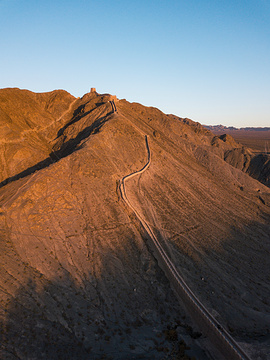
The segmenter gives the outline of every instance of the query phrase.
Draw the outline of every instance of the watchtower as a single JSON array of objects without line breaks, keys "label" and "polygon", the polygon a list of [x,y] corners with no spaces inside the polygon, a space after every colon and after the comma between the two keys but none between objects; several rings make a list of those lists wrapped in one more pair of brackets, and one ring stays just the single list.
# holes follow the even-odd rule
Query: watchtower
[{"label": "watchtower", "polygon": [[92,92],[90,93],[96,92],[96,88],[91,88],[90,92]]}]

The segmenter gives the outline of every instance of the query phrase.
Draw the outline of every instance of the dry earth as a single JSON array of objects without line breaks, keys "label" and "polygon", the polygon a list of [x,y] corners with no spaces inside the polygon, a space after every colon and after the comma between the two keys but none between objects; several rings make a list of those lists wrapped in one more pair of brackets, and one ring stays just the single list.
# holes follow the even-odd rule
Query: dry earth
[{"label": "dry earth", "polygon": [[142,175],[129,180],[126,185],[128,198],[152,227],[179,271],[197,296],[242,346],[253,359],[269,359],[270,291],[269,253],[270,249],[270,189],[224,159],[225,153],[251,152],[229,137],[221,138],[204,129],[200,124],[123,100],[116,101],[117,113],[113,112],[111,102],[114,97],[93,92],[77,99],[63,91],[40,94],[14,89],[2,89],[0,93],[1,164],[0,215],[0,322],[0,356],[4,359],[182,359],[194,356],[199,360],[216,358],[204,336],[198,337],[198,330],[189,318],[151,252],[146,235],[135,216],[120,198],[118,186],[122,177],[143,167],[147,159],[144,136],[148,134],[152,160],[150,167]]},{"label": "dry earth", "polygon": [[269,187],[270,185],[270,128],[243,128],[239,129],[233,128],[229,128],[222,126],[204,126],[212,131],[217,137],[226,141],[230,138],[236,139],[235,140],[233,148],[224,153],[224,160],[234,166],[247,173],[254,178],[260,181]]},{"label": "dry earth", "polygon": [[260,128],[256,127],[250,128],[239,128],[241,129],[230,127],[226,127],[221,125],[219,126],[210,126],[204,125],[204,127],[212,131],[216,135],[220,135],[227,134],[232,136],[236,140],[242,144],[256,152],[262,153],[266,152],[270,153],[270,127]]}]

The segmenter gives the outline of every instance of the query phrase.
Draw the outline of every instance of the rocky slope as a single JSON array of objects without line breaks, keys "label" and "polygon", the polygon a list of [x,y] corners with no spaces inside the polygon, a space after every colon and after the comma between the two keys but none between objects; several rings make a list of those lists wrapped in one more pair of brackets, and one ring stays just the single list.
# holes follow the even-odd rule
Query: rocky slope
[{"label": "rocky slope", "polygon": [[234,142],[233,146],[231,139],[233,139],[230,135],[224,134],[218,137],[227,143],[228,142],[232,146],[223,152],[223,157],[226,162],[248,174],[252,177],[256,179],[264,184],[270,188],[270,154],[266,153],[257,153],[253,151],[253,150],[238,143]]},{"label": "rocky slope", "polygon": [[43,93],[37,94],[26,90],[14,89],[2,89],[0,92],[0,132],[1,136],[0,141],[0,165],[1,171],[0,178],[0,182],[18,175],[33,166],[42,166],[42,161],[49,157],[51,150],[50,141],[56,136],[58,129],[64,125],[66,120],[72,113],[72,105],[76,99],[71,95],[64,91],[53,91],[49,93]]},{"label": "rocky slope", "polygon": [[[207,129],[213,131],[217,138],[221,139],[225,142],[231,142],[232,137],[239,141],[234,141],[232,147],[223,152],[223,157],[225,161],[243,171],[247,173],[267,186],[270,187],[270,154],[269,150],[270,132],[270,128],[244,128],[238,129],[231,127],[227,127],[220,125],[216,126],[203,126]],[[245,146],[241,146],[242,142]]]},{"label": "rocky slope", "polygon": [[[224,153],[242,148],[229,138],[225,141],[191,120],[163,114],[160,110],[121,100],[116,102],[117,113],[113,111],[111,95],[92,92],[78,99],[63,91],[41,94],[15,89],[0,90],[1,158],[0,219],[0,285],[1,357],[7,359],[76,359],[125,358],[148,359],[189,355],[202,359],[211,358],[211,348],[203,336],[198,338],[196,326],[187,316],[150,250],[146,235],[132,211],[121,200],[118,187],[120,178],[141,168],[147,162],[144,135],[148,135],[152,159],[151,165],[145,173],[127,183],[127,195],[141,215],[149,222],[175,264],[192,289],[208,308],[242,345],[253,359],[267,359],[267,341],[269,337],[269,269],[268,262],[270,247],[269,239],[270,191],[266,186],[224,161]],[[190,346],[191,350],[185,350],[184,342]]]}]

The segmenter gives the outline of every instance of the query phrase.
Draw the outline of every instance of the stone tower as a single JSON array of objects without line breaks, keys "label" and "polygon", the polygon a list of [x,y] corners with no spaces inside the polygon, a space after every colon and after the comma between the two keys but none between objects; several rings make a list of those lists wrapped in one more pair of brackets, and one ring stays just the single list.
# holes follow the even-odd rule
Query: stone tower
[{"label": "stone tower", "polygon": [[92,92],[90,93],[96,92],[96,88],[91,88],[90,92]]}]

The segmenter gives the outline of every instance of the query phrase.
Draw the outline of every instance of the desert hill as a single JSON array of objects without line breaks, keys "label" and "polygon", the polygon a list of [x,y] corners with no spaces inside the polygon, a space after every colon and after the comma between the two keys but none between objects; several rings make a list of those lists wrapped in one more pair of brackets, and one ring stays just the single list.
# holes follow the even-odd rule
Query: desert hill
[{"label": "desert hill", "polygon": [[[269,279],[270,189],[248,175],[244,170],[244,160],[233,164],[235,157],[225,162],[224,157],[238,152],[240,157],[252,156],[252,151],[242,146],[229,136],[220,137],[191,120],[165,114],[155,108],[147,107],[93,91],[77,99],[63,91],[39,94],[17,89],[2,89],[0,93],[1,154],[0,221],[0,319],[1,323],[0,344],[0,357],[4,359],[128,359],[159,359],[189,356],[204,359],[215,358],[215,351],[190,318],[172,290],[152,251],[148,237],[135,214],[123,201],[119,189],[119,180],[143,167],[148,160],[144,136],[148,136],[151,164],[143,173],[128,180],[126,184],[126,194],[131,203],[150,226],[178,270],[194,292],[209,310],[245,350],[251,359],[266,358],[269,351]],[[185,349],[185,342],[191,349]]]},{"label": "desert hill", "polygon": [[7,88],[0,91],[0,132],[1,136],[0,143],[1,154],[0,159],[0,167],[1,169],[0,182],[23,171],[49,156],[51,149],[50,140],[56,136],[56,132],[58,128],[63,126],[65,122],[65,112],[72,111],[71,107],[75,100],[73,96],[64,91],[53,91],[49,93],[42,93],[38,94],[25,90]]},{"label": "desert hill", "polygon": [[[234,138],[238,144],[224,153],[224,160],[230,164],[249,174],[249,175],[263,183],[269,187],[270,185],[270,150],[269,146],[270,142],[270,127],[259,128],[253,127],[241,128],[227,127],[222,125],[210,126],[203,125],[205,128],[212,131],[216,136],[223,139],[230,138]],[[239,147],[239,143],[244,145],[241,150]]]}]

